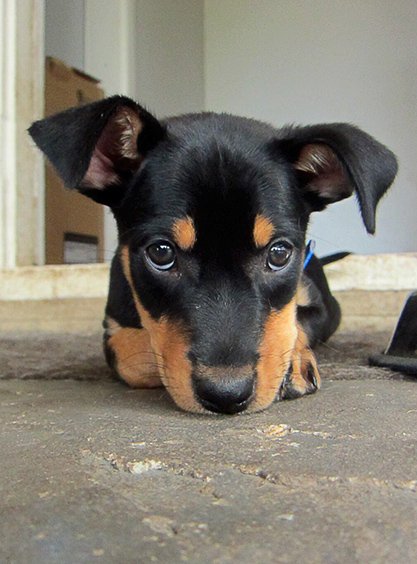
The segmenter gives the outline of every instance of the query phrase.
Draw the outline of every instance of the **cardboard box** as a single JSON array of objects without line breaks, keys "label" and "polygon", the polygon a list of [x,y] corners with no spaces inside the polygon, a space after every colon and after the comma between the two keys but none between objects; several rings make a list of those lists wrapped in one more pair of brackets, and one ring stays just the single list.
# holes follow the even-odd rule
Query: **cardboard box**
[{"label": "cardboard box", "polygon": [[[104,228],[104,211],[103,207],[75,191],[64,188],[63,184],[49,163],[46,166],[45,182],[45,260],[46,264],[65,264],[103,262]],[[97,80],[78,70],[69,67],[61,61],[51,57],[46,57],[45,86],[45,117],[71,107],[94,101],[103,98],[104,94]]]}]

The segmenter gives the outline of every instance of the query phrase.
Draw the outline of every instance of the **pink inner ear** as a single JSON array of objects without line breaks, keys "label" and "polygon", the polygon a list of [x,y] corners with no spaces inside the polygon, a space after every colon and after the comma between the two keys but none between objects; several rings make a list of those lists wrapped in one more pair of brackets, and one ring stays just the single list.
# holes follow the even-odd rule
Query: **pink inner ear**
[{"label": "pink inner ear", "polygon": [[82,182],[83,187],[99,189],[103,189],[109,186],[118,184],[121,180],[121,172],[125,173],[130,170],[134,170],[140,165],[140,158],[137,148],[137,138],[141,131],[142,127],[138,114],[129,108],[123,107],[113,116],[105,127],[97,143],[92,155],[89,166]]},{"label": "pink inner ear", "polygon": [[97,189],[101,189],[109,185],[118,184],[119,178],[114,169],[114,162],[96,147],[94,151],[86,174],[82,182],[83,186]]},{"label": "pink inner ear", "polygon": [[305,145],[300,152],[299,158],[295,164],[295,169],[307,174],[309,178],[305,185],[306,190],[317,193],[322,197],[326,199],[336,201],[347,197],[351,195],[353,190],[350,180],[342,164],[337,156],[329,146],[319,143]]}]

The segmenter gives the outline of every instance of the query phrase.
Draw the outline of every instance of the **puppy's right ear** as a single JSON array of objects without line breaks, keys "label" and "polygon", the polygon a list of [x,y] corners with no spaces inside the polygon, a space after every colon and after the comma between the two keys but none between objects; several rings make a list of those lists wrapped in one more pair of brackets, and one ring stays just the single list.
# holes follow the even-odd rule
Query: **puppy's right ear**
[{"label": "puppy's right ear", "polygon": [[100,101],[67,110],[36,122],[29,129],[29,133],[37,145],[46,155],[67,187],[76,189],[100,203],[111,206],[117,205],[123,197],[126,184],[139,167],[147,152],[156,146],[165,136],[165,128],[149,113],[128,97],[115,96]]}]

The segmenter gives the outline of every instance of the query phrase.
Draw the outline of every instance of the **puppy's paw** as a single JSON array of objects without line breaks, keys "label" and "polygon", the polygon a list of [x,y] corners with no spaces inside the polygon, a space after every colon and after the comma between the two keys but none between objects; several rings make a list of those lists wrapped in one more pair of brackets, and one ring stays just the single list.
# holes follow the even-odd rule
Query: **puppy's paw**
[{"label": "puppy's paw", "polygon": [[320,388],[321,380],[314,354],[305,342],[305,338],[301,338],[294,351],[289,368],[280,387],[279,395],[279,399],[293,399],[316,392]]},{"label": "puppy's paw", "polygon": [[113,319],[110,325],[108,317],[106,320],[106,331],[104,335],[104,346],[105,356],[108,364],[119,378],[126,382],[130,386],[134,388],[150,388],[161,387],[162,383],[159,374],[157,358],[151,346],[149,336],[145,329],[126,328],[120,327]]}]

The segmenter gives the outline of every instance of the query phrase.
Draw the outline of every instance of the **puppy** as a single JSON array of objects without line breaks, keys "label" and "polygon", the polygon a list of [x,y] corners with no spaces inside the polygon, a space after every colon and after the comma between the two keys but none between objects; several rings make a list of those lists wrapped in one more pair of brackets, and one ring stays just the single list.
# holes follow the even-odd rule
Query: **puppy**
[{"label": "puppy", "polygon": [[340,309],[329,289],[319,260],[314,255],[305,269],[305,235],[310,213],[356,193],[366,231],[374,233],[376,206],[395,178],[398,162],[389,150],[358,128],[344,123],[277,129],[261,122],[225,114],[204,113],[186,115],[159,121],[130,98],[116,96],[69,110],[34,123],[28,132],[59,173],[65,185],[111,208],[118,226],[119,245],[111,267],[110,286],[104,321],[104,345],[107,361],[121,379],[136,389],[164,385],[177,405],[187,411],[203,413],[212,412],[229,414],[266,409],[274,400],[294,398],[315,392],[321,384],[312,346],[329,338],[340,322]]}]

